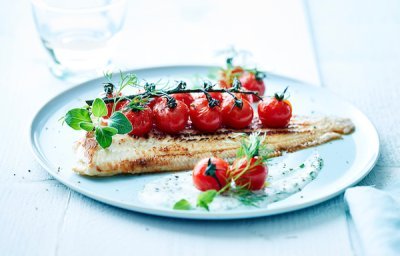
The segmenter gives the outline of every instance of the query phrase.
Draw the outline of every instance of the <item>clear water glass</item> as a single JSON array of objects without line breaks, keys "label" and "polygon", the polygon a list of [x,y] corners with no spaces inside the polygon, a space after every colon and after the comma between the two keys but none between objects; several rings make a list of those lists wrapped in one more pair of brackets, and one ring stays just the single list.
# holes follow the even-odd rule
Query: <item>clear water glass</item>
[{"label": "clear water glass", "polygon": [[126,11],[126,0],[31,0],[35,23],[42,42],[52,59],[51,70],[54,75],[60,78],[70,80],[78,80],[82,78],[90,78],[108,69],[111,62],[112,52],[114,48],[125,19]]}]

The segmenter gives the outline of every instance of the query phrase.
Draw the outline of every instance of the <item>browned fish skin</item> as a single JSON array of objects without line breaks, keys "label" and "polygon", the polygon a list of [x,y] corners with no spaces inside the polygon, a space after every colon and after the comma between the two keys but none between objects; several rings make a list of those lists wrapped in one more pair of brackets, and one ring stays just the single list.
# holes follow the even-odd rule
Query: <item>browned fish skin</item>
[{"label": "browned fish skin", "polygon": [[77,164],[73,169],[76,173],[92,176],[108,176],[123,173],[129,173],[134,174],[156,172],[190,170],[200,159],[213,156],[225,159],[229,161],[234,158],[243,134],[258,131],[262,134],[267,134],[267,146],[272,150],[271,157],[282,155],[284,151],[291,152],[325,143],[332,140],[339,139],[345,134],[353,132],[354,126],[350,119],[330,117],[294,117],[287,129],[268,129],[262,127],[256,118],[250,128],[238,131],[236,130],[222,129],[212,134],[202,134],[195,130],[187,129],[182,134],[171,136],[155,132],[151,134],[146,138],[136,138],[125,135],[114,135],[112,145],[107,149],[100,148],[94,138],[89,133],[82,140],[77,142],[76,151],[78,158]]}]

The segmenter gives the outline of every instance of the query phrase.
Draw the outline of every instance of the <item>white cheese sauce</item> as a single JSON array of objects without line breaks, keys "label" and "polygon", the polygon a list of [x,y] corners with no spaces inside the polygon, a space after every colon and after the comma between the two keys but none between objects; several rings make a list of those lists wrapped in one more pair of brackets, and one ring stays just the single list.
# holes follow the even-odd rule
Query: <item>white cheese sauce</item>
[{"label": "white cheese sauce", "polygon": [[[237,193],[229,192],[217,196],[209,206],[210,211],[215,211],[253,207],[262,207],[274,202],[282,200],[302,190],[308,184],[316,178],[323,166],[323,161],[317,152],[316,152],[303,163],[295,168],[287,168],[285,164],[281,164],[268,166],[267,186],[262,190],[239,196]],[[188,171],[167,175],[149,183],[144,186],[143,190],[139,192],[139,199],[146,204],[161,207],[172,209],[175,203],[182,199],[188,200],[192,206],[196,205],[198,195],[202,192],[194,187],[192,179],[192,172]]]}]

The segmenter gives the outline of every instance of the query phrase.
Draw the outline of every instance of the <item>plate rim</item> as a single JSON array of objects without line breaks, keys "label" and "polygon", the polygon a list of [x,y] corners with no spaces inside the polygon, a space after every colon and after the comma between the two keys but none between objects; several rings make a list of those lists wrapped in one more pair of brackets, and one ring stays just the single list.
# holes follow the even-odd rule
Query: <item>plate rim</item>
[{"label": "plate rim", "polygon": [[[273,209],[263,208],[255,209],[251,211],[237,211],[229,213],[217,213],[209,212],[206,214],[199,212],[180,211],[169,209],[155,209],[151,207],[142,207],[135,205],[133,206],[127,203],[118,202],[99,196],[95,193],[92,193],[81,187],[60,177],[46,162],[39,149],[40,147],[36,140],[34,128],[35,124],[40,120],[41,113],[53,102],[54,102],[64,94],[76,90],[78,88],[101,78],[102,77],[98,77],[79,83],[60,92],[51,97],[35,111],[29,127],[29,142],[31,146],[31,150],[37,162],[54,178],[62,184],[73,190],[99,202],[119,208],[144,214],[173,218],[203,220],[220,220],[243,219],[263,217],[276,215],[304,209],[319,204],[335,197],[343,193],[346,189],[355,185],[368,175],[376,164],[380,155],[380,142],[379,135],[374,124],[369,119],[365,114],[352,104],[328,89],[323,87],[314,88],[334,96],[349,107],[360,117],[364,119],[372,129],[371,139],[375,141],[372,156],[361,171],[359,175],[339,187],[336,192],[330,194],[311,201],[294,204],[281,208]],[[126,70],[122,73],[128,73],[147,72],[161,69],[207,69],[218,68],[217,66],[205,65],[166,65],[164,66],[157,66]],[[271,72],[265,72],[268,74],[283,79],[299,83],[303,86],[311,87],[310,83]]]}]

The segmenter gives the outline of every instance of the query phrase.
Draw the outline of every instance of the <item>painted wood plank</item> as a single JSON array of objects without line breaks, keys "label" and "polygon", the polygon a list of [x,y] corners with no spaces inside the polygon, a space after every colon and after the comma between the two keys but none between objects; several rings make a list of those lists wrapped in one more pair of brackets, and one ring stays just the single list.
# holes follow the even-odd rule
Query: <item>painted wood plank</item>
[{"label": "painted wood plank", "polygon": [[[337,198],[318,206],[292,213],[278,216],[246,220],[230,221],[192,221],[153,217],[117,209],[85,198],[73,192],[68,212],[66,214],[62,237],[59,242],[59,255],[105,255],[109,254],[126,255],[138,254],[143,255],[158,255],[162,254],[179,255],[210,255],[211,252],[223,255],[237,255],[263,253],[270,255],[298,255],[299,251],[304,255],[351,255],[347,234],[346,222],[341,198]],[[335,234],[335,243],[333,246],[331,237],[333,229]]]},{"label": "painted wood plank", "polygon": [[338,95],[345,98],[363,111],[376,126],[380,136],[382,153],[379,160],[378,165],[383,166],[400,166],[400,131],[397,127],[400,122],[400,115],[396,114],[400,106],[400,91],[399,87],[400,61],[400,17],[397,12],[400,8],[400,2],[387,0],[383,1],[321,1],[309,0],[309,4],[319,61],[320,61],[323,84]]},{"label": "painted wood plank", "polygon": [[0,184],[0,255],[55,255],[60,235],[61,236],[64,219],[70,200],[70,194],[69,189],[55,181],[49,181],[45,182],[23,182],[11,184]]}]

